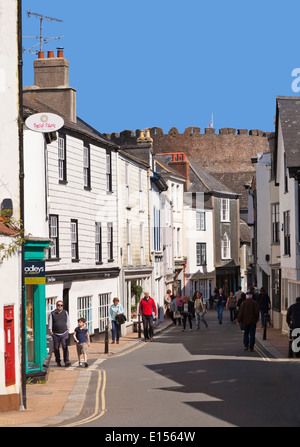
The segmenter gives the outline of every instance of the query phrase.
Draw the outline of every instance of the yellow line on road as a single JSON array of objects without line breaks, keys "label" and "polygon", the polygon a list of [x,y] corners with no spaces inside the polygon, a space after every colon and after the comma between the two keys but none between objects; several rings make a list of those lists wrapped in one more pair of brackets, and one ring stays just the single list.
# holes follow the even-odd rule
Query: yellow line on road
[{"label": "yellow line on road", "polygon": [[[97,371],[98,375],[98,380],[96,392],[96,396],[94,413],[90,416],[77,422],[71,423],[73,424],[64,425],[64,427],[71,427],[88,423],[100,418],[104,415],[105,411],[105,400],[106,378],[106,371],[104,370],[99,370],[101,371]],[[101,410],[100,408],[99,401],[100,393],[101,395]],[[101,393],[100,392],[101,389]]]},{"label": "yellow line on road", "polygon": [[145,343],[141,343],[143,344],[139,344],[139,345],[125,351],[125,352],[118,354],[117,354],[112,357],[112,359],[118,357],[123,356],[133,351],[143,347],[147,344]]}]

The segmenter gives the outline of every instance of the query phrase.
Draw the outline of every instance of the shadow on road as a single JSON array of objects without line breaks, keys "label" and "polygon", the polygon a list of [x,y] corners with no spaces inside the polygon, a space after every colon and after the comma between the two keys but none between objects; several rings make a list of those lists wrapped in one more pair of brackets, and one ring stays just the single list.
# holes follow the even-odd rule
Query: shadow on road
[{"label": "shadow on road", "polygon": [[[300,425],[300,410],[299,406],[300,392],[298,385],[299,369],[298,365],[292,368],[288,363],[265,362],[254,358],[253,360],[213,359],[178,362],[166,364],[148,365],[149,369],[176,382],[178,386],[166,388],[160,388],[164,391],[186,393],[187,397],[185,404],[192,406],[196,409],[234,425],[242,427],[271,427],[275,426],[288,427],[295,427]],[[201,400],[189,399],[197,393],[204,393],[205,397],[201,396]]]}]

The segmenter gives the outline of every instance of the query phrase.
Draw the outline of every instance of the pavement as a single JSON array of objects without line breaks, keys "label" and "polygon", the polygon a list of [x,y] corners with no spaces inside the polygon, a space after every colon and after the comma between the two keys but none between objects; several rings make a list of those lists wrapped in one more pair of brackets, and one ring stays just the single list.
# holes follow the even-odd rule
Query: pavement
[{"label": "pavement", "polygon": [[[112,344],[109,338],[109,353],[105,355],[105,344],[104,339],[91,343],[88,352],[88,368],[78,367],[76,345],[69,346],[71,367],[57,367],[53,354],[51,359],[47,383],[27,384],[26,388],[27,408],[19,411],[0,412],[0,427],[43,427],[52,426],[66,422],[72,418],[78,416],[82,410],[87,389],[92,372],[97,366],[108,358],[131,349],[143,340],[138,338],[138,333],[134,332],[120,338],[120,344]],[[277,359],[288,359],[288,337],[279,330],[268,326],[266,340],[263,340],[263,330],[258,322],[256,336],[258,342]],[[158,324],[155,330],[155,335],[172,325],[170,318],[163,322]],[[227,320],[224,314],[223,323]]]}]

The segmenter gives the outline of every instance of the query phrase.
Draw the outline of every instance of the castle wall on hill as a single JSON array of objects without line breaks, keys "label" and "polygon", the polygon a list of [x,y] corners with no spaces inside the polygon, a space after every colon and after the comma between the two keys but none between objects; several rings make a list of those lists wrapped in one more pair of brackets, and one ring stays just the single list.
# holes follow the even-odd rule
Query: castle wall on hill
[{"label": "castle wall on hill", "polygon": [[[196,162],[204,169],[209,172],[237,172],[254,171],[251,161],[251,157],[256,157],[258,153],[269,152],[267,133],[260,130],[255,130],[224,128],[220,129],[217,135],[214,128],[206,128],[204,133],[197,127],[189,127],[185,129],[184,133],[179,133],[176,127],[171,128],[166,135],[161,128],[155,127],[149,129],[151,137],[153,141],[153,150],[156,154],[161,153],[184,152],[192,161]],[[140,130],[132,131],[128,129],[120,133],[103,134],[108,138],[120,146],[133,145],[144,138],[144,132]]]}]

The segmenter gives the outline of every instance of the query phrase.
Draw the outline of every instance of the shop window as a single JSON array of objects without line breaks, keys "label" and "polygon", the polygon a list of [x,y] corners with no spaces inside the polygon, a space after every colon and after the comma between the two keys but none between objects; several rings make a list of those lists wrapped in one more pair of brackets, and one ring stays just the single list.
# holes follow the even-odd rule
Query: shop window
[{"label": "shop window", "polygon": [[77,319],[82,318],[86,319],[85,325],[89,332],[90,335],[92,331],[92,296],[85,296],[83,297],[78,297],[77,300]]},{"label": "shop window", "polygon": [[111,293],[106,293],[102,294],[98,294],[98,316],[99,332],[104,332],[109,319],[109,308],[111,304]]}]

